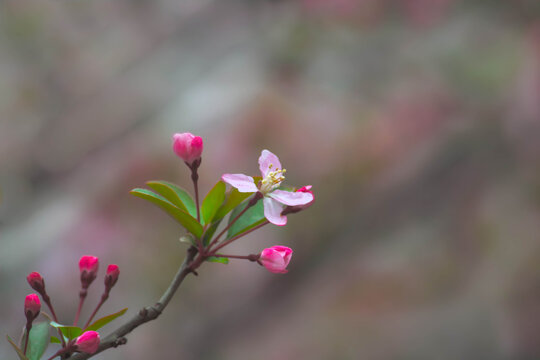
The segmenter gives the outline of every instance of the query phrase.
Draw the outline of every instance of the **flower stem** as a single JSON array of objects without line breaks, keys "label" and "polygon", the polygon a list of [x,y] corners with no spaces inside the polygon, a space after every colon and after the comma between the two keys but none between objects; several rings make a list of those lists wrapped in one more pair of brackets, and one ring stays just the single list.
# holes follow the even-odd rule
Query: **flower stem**
[{"label": "flower stem", "polygon": [[230,258],[239,259],[244,259],[252,261],[257,261],[260,256],[257,254],[253,254],[242,256],[244,255],[230,255],[220,254],[216,254],[213,256]]},{"label": "flower stem", "polygon": [[230,239],[220,244],[214,249],[211,252],[212,256],[218,256],[214,254],[214,253],[225,246],[238,239],[239,238],[244,236],[264,226],[270,222],[267,219],[266,221],[242,233],[237,235]]},{"label": "flower stem", "polygon": [[[45,293],[46,294],[42,294],[43,299],[46,304],[51,312],[54,321],[58,323],[58,319],[55,312],[51,301],[50,302],[50,297]],[[62,345],[62,347],[65,347],[66,343],[65,342],[64,337],[60,329],[57,329]]]},{"label": "flower stem", "polygon": [[[256,204],[259,200],[263,198],[263,196],[260,192],[256,192],[254,196],[248,203],[244,209],[231,221],[229,223],[212,241],[209,245],[207,249],[211,249],[212,246],[217,243],[221,236],[240,218],[248,209]],[[223,246],[218,246],[217,249],[221,248]]]},{"label": "flower stem", "polygon": [[24,348],[24,355],[26,355],[29,339],[29,334],[32,327],[32,323],[31,321],[27,321],[26,328],[26,336]]},{"label": "flower stem", "polygon": [[105,291],[102,296],[100,301],[97,306],[94,310],[84,327],[85,330],[90,324],[93,319],[103,304],[108,298],[109,296],[108,292]]},{"label": "flower stem", "polygon": [[78,309],[76,314],[73,326],[76,326],[78,322],[82,308],[84,301],[87,295],[87,289],[85,289],[83,288],[80,292],[79,296],[80,298]]},{"label": "flower stem", "polygon": [[200,209],[199,200],[198,181],[199,177],[198,172],[198,167],[199,167],[202,160],[203,159],[199,159],[199,160],[190,165],[186,163],[191,170],[191,178],[193,182],[194,186],[195,198],[197,213],[197,221],[201,222],[200,221]]}]

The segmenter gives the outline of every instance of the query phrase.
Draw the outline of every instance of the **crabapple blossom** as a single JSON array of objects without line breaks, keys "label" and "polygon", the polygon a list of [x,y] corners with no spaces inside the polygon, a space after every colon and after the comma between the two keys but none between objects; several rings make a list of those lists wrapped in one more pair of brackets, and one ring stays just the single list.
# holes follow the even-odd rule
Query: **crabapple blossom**
[{"label": "crabapple blossom", "polygon": [[115,264],[109,264],[107,270],[105,277],[105,286],[108,292],[115,285],[118,279],[120,271],[119,272],[119,267]]},{"label": "crabapple blossom", "polygon": [[32,288],[33,289],[43,296],[44,296],[45,292],[45,287],[44,280],[40,273],[36,272],[31,272],[27,277],[27,281]]},{"label": "crabapple blossom", "polygon": [[256,185],[253,177],[242,174],[226,174],[222,175],[222,180],[234,187],[240,192],[254,193],[259,191],[263,196],[264,214],[268,221],[276,225],[282,226],[287,223],[287,217],[281,214],[285,206],[301,206],[312,202],[314,198],[312,192],[291,192],[277,189],[284,179],[286,170],[282,168],[279,158],[271,152],[265,149],[259,158],[259,168],[263,179]]},{"label": "crabapple blossom", "polygon": [[85,255],[86,256],[82,256],[79,262],[79,265],[81,277],[81,281],[83,288],[87,288],[93,281],[96,277],[99,266],[99,260],[97,257]]},{"label": "crabapple blossom", "polygon": [[265,268],[269,271],[273,273],[281,273],[283,274],[289,272],[286,268],[290,261],[293,252],[291,248],[283,246],[273,246],[263,250],[260,255],[259,260]]},{"label": "crabapple blossom", "polygon": [[100,343],[100,337],[98,332],[94,331],[86,331],[77,338],[75,342],[75,347],[76,351],[92,354],[97,351]]},{"label": "crabapple blossom", "polygon": [[30,294],[26,296],[24,304],[24,311],[28,321],[30,323],[39,315],[41,308],[41,304],[39,298],[36,294]]},{"label": "crabapple blossom", "polygon": [[201,136],[196,136],[188,132],[186,133],[177,133],[173,135],[173,149],[177,156],[184,160],[187,164],[191,166],[196,160],[200,159],[203,149],[203,142]]}]

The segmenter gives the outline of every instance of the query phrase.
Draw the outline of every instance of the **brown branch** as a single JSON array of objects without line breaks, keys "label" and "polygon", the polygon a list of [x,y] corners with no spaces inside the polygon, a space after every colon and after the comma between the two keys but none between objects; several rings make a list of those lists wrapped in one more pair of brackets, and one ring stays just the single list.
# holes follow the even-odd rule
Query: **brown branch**
[{"label": "brown branch", "polygon": [[159,316],[171,300],[179,286],[187,275],[192,272],[202,263],[203,259],[201,256],[194,260],[197,251],[194,247],[190,247],[184,260],[171,283],[156,304],[141,309],[138,313],[125,323],[119,327],[101,341],[97,352],[93,354],[77,353],[68,359],[79,360],[87,359],[101,352],[110,348],[125,344],[127,340],[125,336],[139,326],[145,323],[155,319]]}]

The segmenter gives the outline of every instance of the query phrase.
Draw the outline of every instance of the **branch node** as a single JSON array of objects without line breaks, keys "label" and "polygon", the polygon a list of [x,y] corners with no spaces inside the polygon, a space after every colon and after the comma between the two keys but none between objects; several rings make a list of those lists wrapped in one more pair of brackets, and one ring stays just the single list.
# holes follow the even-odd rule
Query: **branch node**
[{"label": "branch node", "polygon": [[117,347],[121,345],[123,345],[127,343],[127,338],[125,337],[119,337],[121,338],[116,339],[112,345],[112,347],[116,348]]}]

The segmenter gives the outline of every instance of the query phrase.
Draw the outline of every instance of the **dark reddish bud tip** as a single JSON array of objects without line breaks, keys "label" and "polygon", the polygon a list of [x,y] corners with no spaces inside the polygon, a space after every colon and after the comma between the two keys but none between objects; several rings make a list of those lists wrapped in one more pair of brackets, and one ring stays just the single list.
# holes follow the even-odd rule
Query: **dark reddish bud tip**
[{"label": "dark reddish bud tip", "polygon": [[36,272],[32,272],[27,276],[27,280],[32,289],[33,289],[43,296],[45,297],[45,287],[44,280],[40,273]]},{"label": "dark reddish bud tip", "polygon": [[39,315],[41,307],[41,304],[39,298],[37,294],[30,294],[26,296],[24,304],[24,310],[27,320],[28,323],[30,323]]},{"label": "dark reddish bud tip", "polygon": [[105,276],[105,283],[106,291],[108,292],[116,283],[118,279],[120,271],[119,272],[119,267],[115,264],[110,264],[107,269],[107,272]]},{"label": "dark reddish bud tip", "polygon": [[96,277],[99,266],[99,260],[97,257],[84,255],[80,258],[79,264],[81,280],[82,287],[85,289],[91,284]]}]

